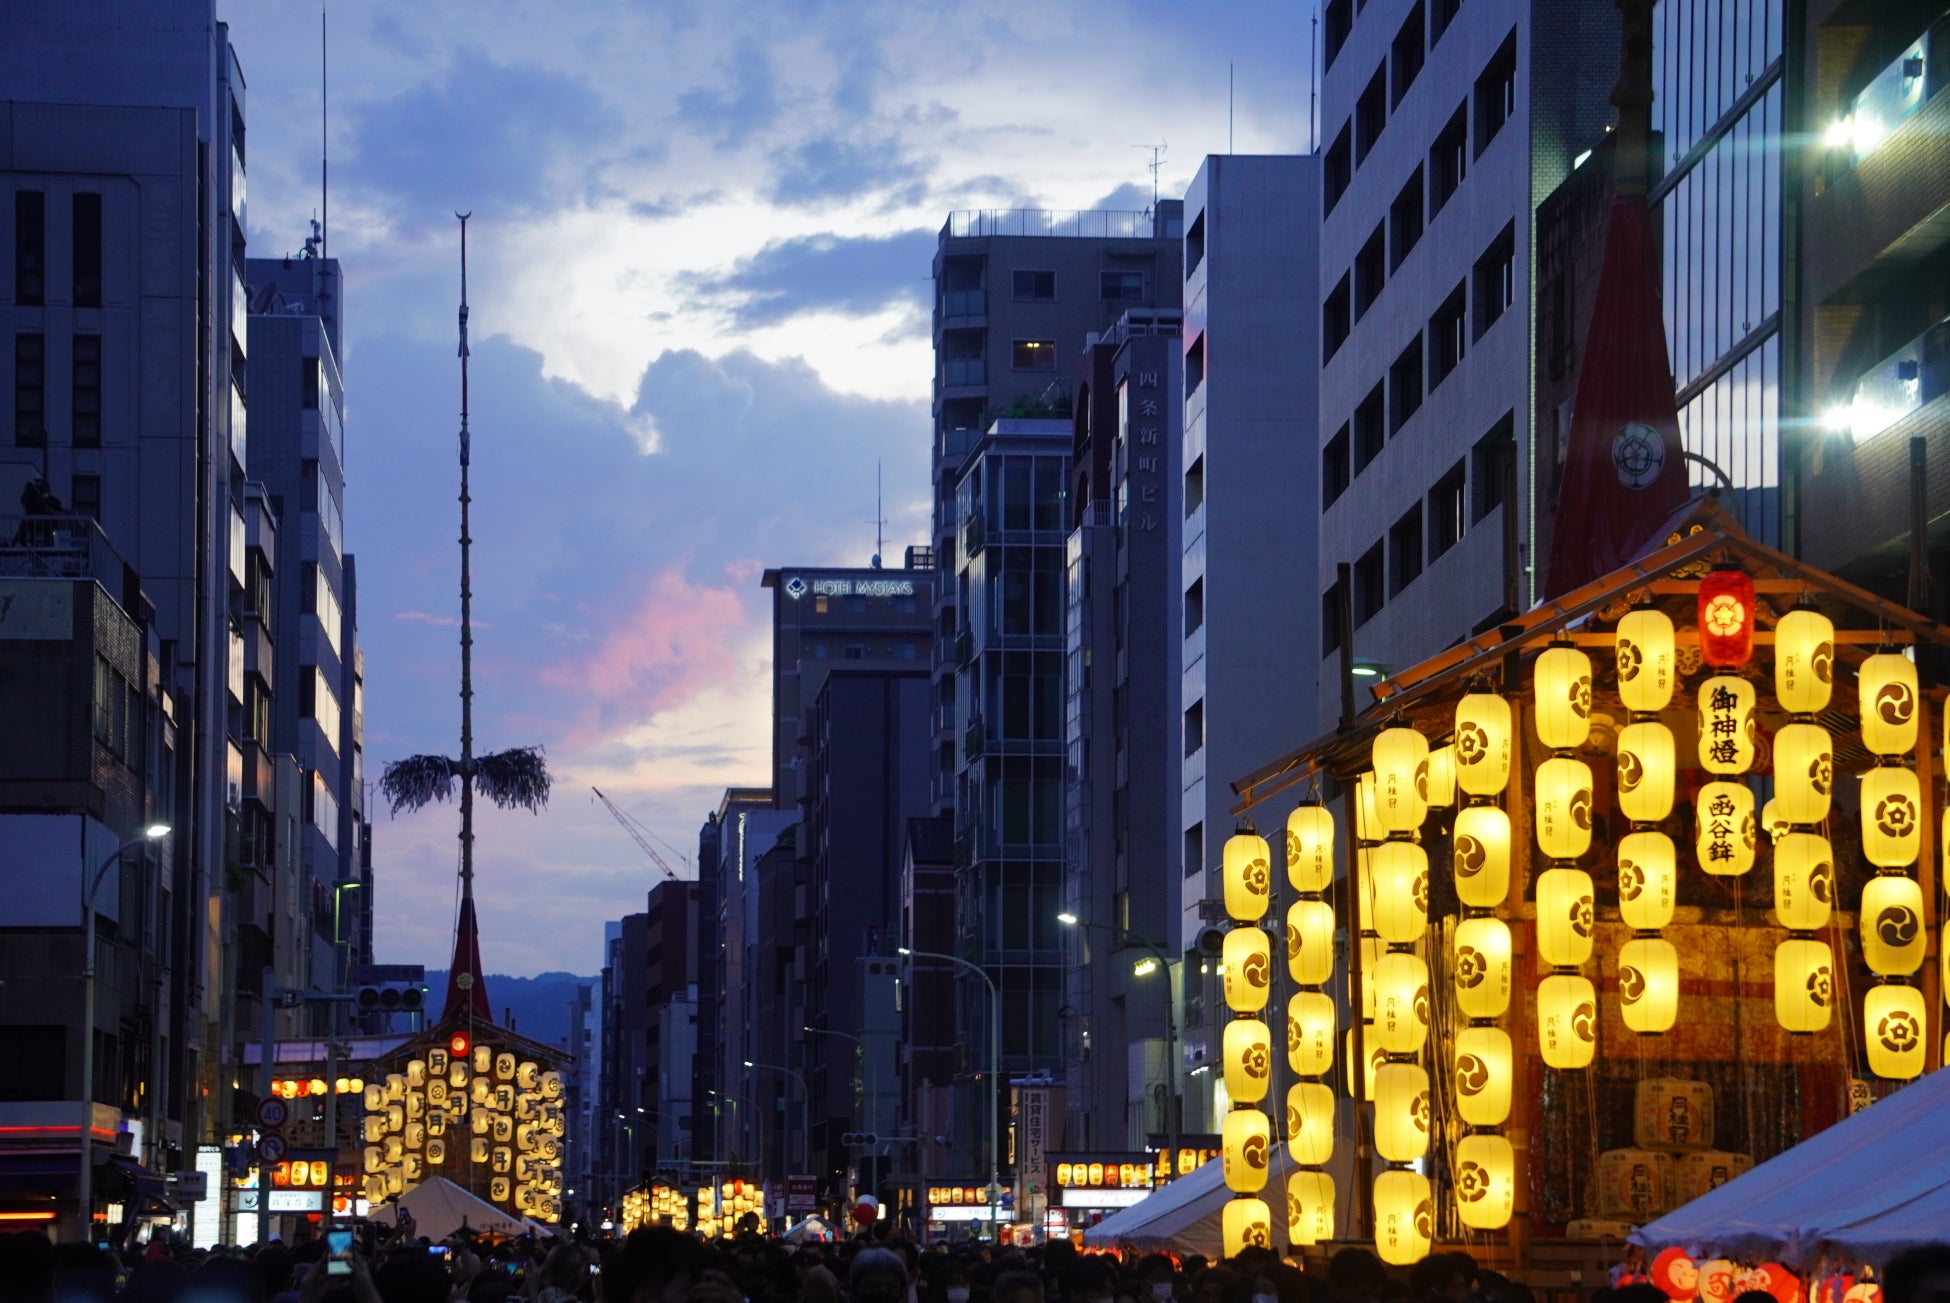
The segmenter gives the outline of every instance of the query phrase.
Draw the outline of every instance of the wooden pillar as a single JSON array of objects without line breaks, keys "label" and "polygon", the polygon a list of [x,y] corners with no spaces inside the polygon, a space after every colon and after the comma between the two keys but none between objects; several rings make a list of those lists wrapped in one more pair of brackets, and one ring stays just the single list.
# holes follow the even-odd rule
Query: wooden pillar
[{"label": "wooden pillar", "polygon": [[1529,1058],[1536,1038],[1531,1013],[1535,996],[1530,970],[1531,928],[1522,917],[1534,843],[1528,794],[1521,656],[1514,653],[1505,657],[1503,692],[1511,707],[1512,751],[1511,778],[1505,792],[1505,807],[1511,822],[1511,875],[1503,914],[1511,927],[1513,988],[1506,1029],[1512,1039],[1512,1116],[1504,1131],[1512,1146],[1516,1181],[1508,1241],[1514,1271],[1526,1270],[1531,1236],[1529,1103],[1532,1093],[1529,1081]]},{"label": "wooden pillar", "polygon": [[1938,829],[1940,818],[1934,748],[1937,738],[1936,716],[1929,694],[1918,693],[1918,736],[1915,754],[1916,771],[1921,795],[1919,827],[1921,846],[1918,862],[1918,878],[1923,900],[1922,924],[1925,940],[1925,956],[1921,974],[1921,987],[1925,1003],[1925,1072],[1935,1071],[1943,1067],[1943,1040],[1944,1024],[1940,961],[1942,940],[1938,924],[1943,916],[1938,897],[1940,879]]}]

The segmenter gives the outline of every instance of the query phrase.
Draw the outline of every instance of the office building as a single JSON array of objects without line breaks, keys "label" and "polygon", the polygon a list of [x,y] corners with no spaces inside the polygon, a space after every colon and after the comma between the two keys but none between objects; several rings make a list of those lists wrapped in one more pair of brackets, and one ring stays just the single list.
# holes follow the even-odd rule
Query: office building
[{"label": "office building", "polygon": [[628,915],[614,923],[606,967],[601,1099],[616,1188],[607,1201],[653,1174],[687,1158],[692,1123],[691,1094],[696,1042],[699,884],[668,879],[649,890],[645,912]]}]

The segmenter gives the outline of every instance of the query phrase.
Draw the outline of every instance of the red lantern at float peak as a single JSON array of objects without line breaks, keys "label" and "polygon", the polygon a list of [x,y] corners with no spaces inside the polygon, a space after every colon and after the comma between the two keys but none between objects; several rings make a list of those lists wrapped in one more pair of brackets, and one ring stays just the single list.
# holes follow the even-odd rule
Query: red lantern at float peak
[{"label": "red lantern at float peak", "polygon": [[1755,587],[1752,577],[1738,567],[1728,566],[1712,570],[1699,582],[1697,624],[1702,661],[1711,667],[1734,668],[1746,665],[1752,657],[1755,617]]},{"label": "red lantern at float peak", "polygon": [[457,1031],[451,1036],[449,1044],[449,1053],[456,1058],[466,1058],[471,1048],[469,1039],[466,1033]]}]

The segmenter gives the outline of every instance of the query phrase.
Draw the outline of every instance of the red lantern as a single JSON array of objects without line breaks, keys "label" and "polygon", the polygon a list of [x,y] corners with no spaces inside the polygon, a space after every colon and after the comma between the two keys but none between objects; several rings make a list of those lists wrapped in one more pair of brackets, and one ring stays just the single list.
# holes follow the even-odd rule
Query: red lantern
[{"label": "red lantern", "polygon": [[1752,655],[1755,615],[1755,589],[1753,579],[1741,569],[1729,567],[1712,570],[1701,580],[1698,595],[1697,625],[1703,663],[1710,666],[1732,668],[1747,665]]},{"label": "red lantern", "polygon": [[449,1047],[450,1053],[456,1057],[464,1057],[469,1053],[470,1043],[468,1036],[463,1032],[456,1032],[450,1038]]},{"label": "red lantern", "polygon": [[1651,1282],[1670,1298],[1677,1300],[1693,1300],[1698,1294],[1698,1272],[1694,1261],[1681,1249],[1675,1246],[1664,1249],[1655,1257],[1650,1270]]},{"label": "red lantern", "polygon": [[1795,1274],[1779,1263],[1769,1262],[1752,1269],[1744,1283],[1745,1288],[1759,1290],[1770,1294],[1780,1303],[1803,1303],[1804,1296],[1801,1282]]},{"label": "red lantern", "polygon": [[851,1210],[854,1221],[861,1226],[869,1226],[877,1220],[879,1215],[879,1201],[875,1196],[865,1195],[860,1197]]}]

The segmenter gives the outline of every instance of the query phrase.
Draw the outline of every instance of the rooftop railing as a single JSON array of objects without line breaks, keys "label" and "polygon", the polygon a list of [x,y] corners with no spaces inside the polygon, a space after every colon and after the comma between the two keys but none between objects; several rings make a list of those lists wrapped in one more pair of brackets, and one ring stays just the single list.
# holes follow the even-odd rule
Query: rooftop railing
[{"label": "rooftop railing", "polygon": [[1154,239],[1154,214],[1148,211],[1006,209],[951,211],[941,232],[942,238],[1039,237]]},{"label": "rooftop railing", "polygon": [[0,577],[94,579],[120,599],[125,565],[93,517],[73,515],[32,515],[18,517],[0,516]]}]

